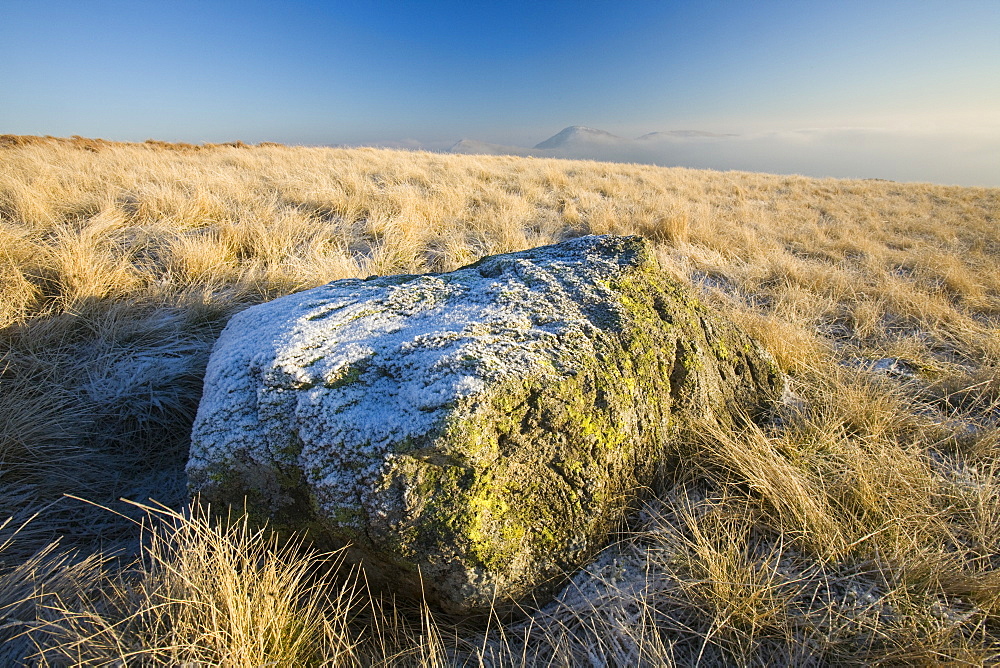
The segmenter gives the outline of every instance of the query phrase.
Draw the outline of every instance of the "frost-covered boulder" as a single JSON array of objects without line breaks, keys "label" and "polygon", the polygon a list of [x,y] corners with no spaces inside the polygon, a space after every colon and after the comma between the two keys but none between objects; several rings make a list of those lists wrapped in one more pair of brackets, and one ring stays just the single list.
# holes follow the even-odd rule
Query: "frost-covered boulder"
[{"label": "frost-covered boulder", "polygon": [[191,491],[215,503],[247,503],[251,512],[281,528],[297,529],[330,546],[350,542],[353,557],[364,561],[369,581],[429,600],[450,613],[475,613],[502,602],[540,600],[605,544],[639,490],[652,484],[663,465],[663,447],[692,418],[728,419],[733,405],[751,410],[776,396],[782,380],[769,356],[755,342],[707,310],[680,285],[660,272],[648,243],[637,237],[583,237],[556,245],[487,258],[451,273],[338,281],[245,310],[232,319],[214,348],[193,433],[188,473]]}]

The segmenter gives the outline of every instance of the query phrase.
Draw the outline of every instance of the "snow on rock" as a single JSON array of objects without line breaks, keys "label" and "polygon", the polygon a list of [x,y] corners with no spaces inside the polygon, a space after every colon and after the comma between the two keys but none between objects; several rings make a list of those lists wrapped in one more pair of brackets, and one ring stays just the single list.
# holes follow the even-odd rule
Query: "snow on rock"
[{"label": "snow on rock", "polygon": [[363,562],[372,584],[427,599],[450,613],[476,613],[495,602],[538,602],[551,595],[561,575],[579,568],[604,545],[638,490],[649,485],[663,466],[662,448],[691,419],[728,420],[734,403],[751,409],[780,395],[782,378],[760,346],[706,309],[659,271],[648,242],[636,237],[585,237],[546,247],[491,257],[451,273],[339,281],[248,309],[232,319],[214,348],[193,433],[188,472],[191,491],[216,504],[246,503],[250,513],[280,529],[298,530],[329,546],[352,544],[350,557]]}]

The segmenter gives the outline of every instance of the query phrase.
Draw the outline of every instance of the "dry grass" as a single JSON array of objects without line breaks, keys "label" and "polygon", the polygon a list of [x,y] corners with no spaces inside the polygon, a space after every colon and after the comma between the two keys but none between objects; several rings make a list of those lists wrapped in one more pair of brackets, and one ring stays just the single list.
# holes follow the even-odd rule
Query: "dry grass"
[{"label": "dry grass", "polygon": [[[0,531],[0,661],[63,664],[222,665],[352,664],[593,665],[908,663],[992,663],[1000,654],[1000,190],[714,172],[559,160],[233,144],[202,147],[1,136],[0,141],[0,517],[13,517]],[[183,455],[209,349],[228,316],[247,305],[344,277],[451,270],[478,258],[592,233],[641,234],[656,241],[661,264],[760,339],[790,375],[792,392],[768,422],[735,434],[708,430],[669,446],[677,470],[617,544],[573,580],[557,601],[516,624],[493,621],[487,632],[437,625],[427,611],[379,607],[358,588],[327,577],[332,558],[274,542],[236,517],[229,525],[215,525],[195,507],[184,512],[117,502],[122,497],[183,507]],[[115,512],[63,496],[82,496]]]},{"label": "dry grass", "polygon": [[323,570],[337,571],[336,554],[323,558],[304,552],[294,543],[279,545],[262,530],[251,528],[244,517],[223,526],[213,522],[197,505],[190,516],[167,509],[144,507],[153,522],[141,561],[132,569],[116,574],[88,599],[67,602],[58,599],[46,605],[47,619],[36,631],[56,640],[42,645],[40,660],[53,664],[121,665],[121,661],[146,665],[222,665],[233,666],[341,664],[354,650],[347,628],[357,593],[350,583],[337,589],[324,579]]}]

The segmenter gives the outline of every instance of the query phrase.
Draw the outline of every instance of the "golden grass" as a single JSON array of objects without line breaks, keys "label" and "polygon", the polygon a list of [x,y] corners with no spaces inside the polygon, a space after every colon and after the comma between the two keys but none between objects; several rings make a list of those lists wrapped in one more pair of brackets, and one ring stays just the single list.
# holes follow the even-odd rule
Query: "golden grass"
[{"label": "golden grass", "polygon": [[358,591],[351,581],[340,587],[332,585],[322,571],[337,571],[337,555],[320,556],[302,550],[294,543],[280,545],[263,530],[250,527],[245,516],[222,526],[210,520],[208,511],[196,506],[189,516],[165,508],[143,507],[153,523],[138,569],[114,577],[90,600],[48,603],[49,621],[39,629],[58,640],[42,650],[40,657],[44,662],[113,666],[123,662],[147,665],[218,665],[252,667],[270,664],[288,666],[327,663],[341,666],[356,649],[347,628]]},{"label": "golden grass", "polygon": [[[599,665],[901,663],[991,663],[1000,653],[1000,190],[520,158],[235,144],[202,146],[0,136],[0,517],[13,517],[0,531],[1,660],[68,665],[127,661],[152,665],[373,664]],[[117,498],[156,499],[179,509],[184,501],[182,466],[208,350],[229,315],[252,303],[345,277],[452,270],[478,258],[592,233],[641,234],[655,241],[661,264],[764,343],[790,376],[790,395],[769,421],[734,434],[707,430],[668,446],[677,471],[636,518],[630,529],[551,604],[518,622],[493,622],[486,631],[435,623],[428,611],[386,608],[325,574],[322,558],[304,548],[277,544],[238,519],[223,527],[201,514],[119,504]],[[85,497],[122,515],[62,497],[67,493]],[[139,547],[135,520],[152,527]]]}]

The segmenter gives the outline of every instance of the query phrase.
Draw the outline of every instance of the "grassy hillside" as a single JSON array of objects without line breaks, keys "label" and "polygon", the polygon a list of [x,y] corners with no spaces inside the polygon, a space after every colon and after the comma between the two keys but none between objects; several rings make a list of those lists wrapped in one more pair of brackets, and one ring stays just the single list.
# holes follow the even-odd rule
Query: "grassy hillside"
[{"label": "grassy hillside", "polygon": [[[0,519],[0,586],[0,664],[31,655],[30,662],[259,665],[267,663],[542,665],[659,664],[989,663],[1000,656],[1000,190],[677,169],[542,159],[280,146],[137,144],[0,136]],[[679,465],[614,545],[552,604],[525,619],[468,630],[419,610],[374,601],[359,583],[329,576],[337,557],[275,542],[243,522],[220,526],[199,508],[184,509],[183,463],[207,353],[229,315],[250,304],[345,277],[452,270],[482,256],[603,233],[641,234],[657,242],[660,263],[761,340],[791,377],[791,394],[768,423],[739,433],[695,433],[666,447]]]}]

